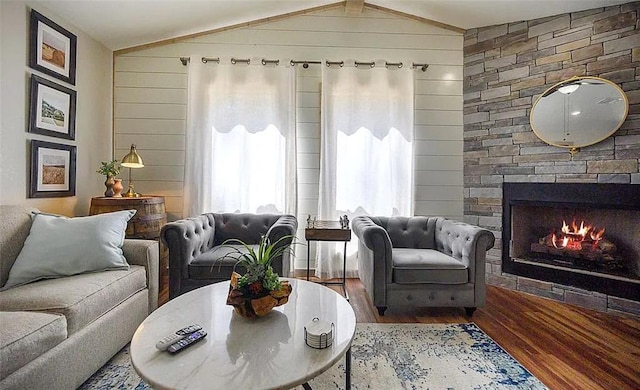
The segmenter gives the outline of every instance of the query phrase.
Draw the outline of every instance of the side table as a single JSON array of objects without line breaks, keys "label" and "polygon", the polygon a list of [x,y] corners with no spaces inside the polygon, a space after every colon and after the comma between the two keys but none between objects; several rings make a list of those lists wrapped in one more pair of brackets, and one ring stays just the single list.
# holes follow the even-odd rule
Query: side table
[{"label": "side table", "polygon": [[160,196],[150,196],[130,197],[92,197],[89,214],[92,215],[117,211],[135,209],[136,213],[128,223],[126,231],[126,238],[151,239],[159,241],[160,257],[160,274],[163,276],[168,268],[168,258],[167,251],[160,239],[160,232],[162,227],[167,221],[165,206],[164,197]]},{"label": "side table", "polygon": [[92,197],[89,214],[91,215],[124,210],[135,209],[136,213],[128,223],[126,233],[126,238],[159,239],[161,228],[167,221],[165,209],[164,197],[158,196],[143,196],[139,197]]},{"label": "side table", "polygon": [[[320,282],[325,285],[341,285],[345,298],[349,300],[348,294],[346,288],[346,254],[347,244],[351,239],[351,228],[342,228],[340,222],[336,221],[314,221],[313,226],[305,228],[305,237],[306,241],[344,241],[343,260],[343,267],[342,282]],[[309,280],[310,274],[310,246],[307,244],[307,257],[306,280]]]}]

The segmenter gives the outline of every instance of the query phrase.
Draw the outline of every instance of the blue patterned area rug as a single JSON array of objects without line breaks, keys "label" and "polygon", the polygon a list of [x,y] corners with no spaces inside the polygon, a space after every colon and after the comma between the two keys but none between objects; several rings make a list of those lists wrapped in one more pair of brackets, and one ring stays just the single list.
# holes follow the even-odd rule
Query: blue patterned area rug
[{"label": "blue patterned area rug", "polygon": [[[459,390],[484,389],[488,390],[507,389],[547,389],[544,385],[480,329],[474,324],[374,324],[358,323],[356,330],[356,335],[352,345],[352,389],[454,389]],[[151,389],[138,377],[131,365],[127,346],[81,386],[81,390],[106,389]],[[309,383],[314,390],[341,389],[345,386],[344,359]]]}]

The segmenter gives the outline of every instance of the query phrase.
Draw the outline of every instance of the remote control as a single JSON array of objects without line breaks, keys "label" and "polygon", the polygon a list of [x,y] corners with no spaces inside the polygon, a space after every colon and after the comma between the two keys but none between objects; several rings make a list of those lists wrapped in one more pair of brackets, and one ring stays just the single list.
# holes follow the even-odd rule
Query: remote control
[{"label": "remote control", "polygon": [[167,351],[171,354],[175,354],[185,349],[203,339],[207,334],[204,330],[200,330],[186,336],[186,337],[172,345],[168,347]]},{"label": "remote control", "polygon": [[187,327],[181,329],[175,332],[175,334],[185,336],[189,334],[193,333],[202,329],[202,327],[200,325],[194,324]]},{"label": "remote control", "polygon": [[175,333],[173,334],[168,336],[159,341],[156,345],[156,348],[161,351],[165,351],[170,346],[183,339],[187,335],[179,335]]},{"label": "remote control", "polygon": [[195,324],[187,327],[183,328],[168,336],[159,341],[156,345],[156,348],[164,352],[170,345],[174,344],[190,334],[201,329],[202,329],[200,325]]}]

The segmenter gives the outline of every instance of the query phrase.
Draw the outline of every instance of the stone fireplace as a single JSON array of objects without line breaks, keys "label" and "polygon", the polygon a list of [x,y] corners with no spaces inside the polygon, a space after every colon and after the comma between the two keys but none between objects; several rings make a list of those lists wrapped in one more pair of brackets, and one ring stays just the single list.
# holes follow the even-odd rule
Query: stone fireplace
[{"label": "stone fireplace", "polygon": [[[571,206],[560,201],[548,210],[541,207],[540,202],[506,208],[503,189],[513,184],[534,185],[623,185],[637,193],[640,181],[640,1],[625,4],[469,30],[464,35],[464,74],[463,81],[464,103],[464,220],[492,230],[498,239],[487,257],[487,279],[488,283],[602,311],[631,313],[640,316],[640,304],[636,279],[638,266],[629,258],[630,244],[619,228],[619,219],[631,214],[629,209],[609,204],[615,195],[608,196],[596,207],[584,198]],[[599,76],[612,81],[622,88],[629,100],[629,113],[621,128],[612,136],[595,145],[583,148],[573,156],[566,150],[546,144],[536,137],[529,123],[529,115],[536,98],[554,84],[571,76]],[[548,256],[531,256],[531,246],[555,231],[561,231],[563,218],[570,225],[574,218],[605,228],[604,237],[622,251],[612,258],[623,256],[624,267],[611,263],[584,270],[591,264],[584,259],[555,258],[555,246]],[[505,213],[515,213],[515,226],[532,225],[514,239],[504,237],[513,226],[513,216]],[[623,287],[614,287],[614,281],[621,281]],[[535,267],[541,274],[529,272]],[[612,267],[612,272],[600,272]]]},{"label": "stone fireplace", "polygon": [[502,263],[504,272],[534,279],[562,284],[628,299],[640,301],[640,186],[625,184],[528,183],[503,183],[503,212],[502,247],[508,249],[502,251]]}]

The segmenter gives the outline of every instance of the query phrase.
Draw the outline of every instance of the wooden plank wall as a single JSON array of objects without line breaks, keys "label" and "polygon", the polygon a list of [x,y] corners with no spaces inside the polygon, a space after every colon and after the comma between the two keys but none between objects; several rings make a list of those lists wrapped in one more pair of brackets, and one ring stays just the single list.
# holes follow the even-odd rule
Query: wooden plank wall
[{"label": "wooden plank wall", "polygon": [[[346,15],[343,6],[271,22],[207,35],[157,47],[144,48],[116,55],[114,82],[114,152],[116,157],[125,156],[131,143],[136,143],[146,167],[132,172],[138,192],[165,196],[169,221],[181,218],[185,149],[187,67],[181,64],[179,57],[192,57],[190,61],[200,61],[200,56],[220,57],[222,61],[229,61],[231,57],[252,59],[251,66],[259,66],[261,58],[280,59],[281,66],[292,60],[345,60],[347,66],[355,61],[402,62],[409,67],[412,62],[430,64],[426,72],[415,70],[415,215],[440,215],[462,220],[463,212],[463,177],[462,173],[463,127],[463,37],[461,33],[368,8],[358,15]],[[296,66],[298,157],[298,201],[299,237],[304,238],[303,227],[308,214],[317,215],[320,144],[320,101],[321,65],[310,65],[308,69]],[[306,262],[306,250],[299,250],[297,258],[297,268]]]}]

